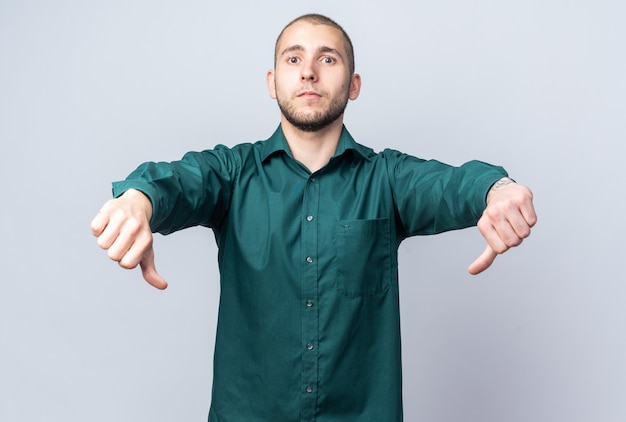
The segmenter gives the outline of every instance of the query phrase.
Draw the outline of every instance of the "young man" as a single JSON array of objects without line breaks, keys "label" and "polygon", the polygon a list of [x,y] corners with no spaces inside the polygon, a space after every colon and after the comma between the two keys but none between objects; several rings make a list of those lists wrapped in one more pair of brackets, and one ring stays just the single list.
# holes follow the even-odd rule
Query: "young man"
[{"label": "young man", "polygon": [[267,73],[268,94],[277,101],[281,112],[281,124],[269,140],[189,154],[176,163],[144,163],[124,181],[114,183],[114,199],[106,203],[91,224],[92,232],[111,258],[125,268],[141,267],[145,281],[162,290],[168,285],[155,270],[151,232],[167,233],[200,224],[213,229],[219,248],[221,295],[214,363],[214,386],[209,421],[221,422],[258,421],[402,421],[400,336],[397,273],[397,250],[402,240],[413,235],[430,234],[477,225],[487,242],[486,250],[468,269],[474,275],[489,267],[497,255],[522,242],[536,221],[530,189],[513,182],[501,168],[474,161],[455,168],[435,161],[426,161],[388,149],[378,154],[354,141],[343,125],[343,115],[347,102],[358,98],[362,81],[355,72],[351,40],[338,24],[321,15],[306,15],[291,22],[280,35],[275,46],[275,68]]}]

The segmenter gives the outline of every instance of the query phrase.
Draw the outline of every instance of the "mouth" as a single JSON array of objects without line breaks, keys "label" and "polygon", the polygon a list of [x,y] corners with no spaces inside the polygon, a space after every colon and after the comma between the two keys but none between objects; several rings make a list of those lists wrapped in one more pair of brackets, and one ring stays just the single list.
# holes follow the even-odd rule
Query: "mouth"
[{"label": "mouth", "polygon": [[321,95],[318,93],[314,91],[303,91],[297,95],[297,97],[305,99],[309,99],[309,100],[321,98]]}]

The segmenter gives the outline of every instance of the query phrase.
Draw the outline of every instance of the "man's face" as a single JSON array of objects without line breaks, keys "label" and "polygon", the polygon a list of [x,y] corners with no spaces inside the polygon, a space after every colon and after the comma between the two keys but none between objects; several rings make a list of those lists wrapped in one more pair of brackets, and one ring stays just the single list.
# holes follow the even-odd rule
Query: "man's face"
[{"label": "man's face", "polygon": [[359,75],[350,75],[348,60],[341,32],[330,26],[313,24],[302,21],[295,23],[286,29],[278,43],[275,70],[268,72],[267,81],[270,94],[277,102],[285,119],[298,129],[309,132],[316,132],[335,122],[343,115],[348,99],[354,100],[358,97],[360,86]]}]

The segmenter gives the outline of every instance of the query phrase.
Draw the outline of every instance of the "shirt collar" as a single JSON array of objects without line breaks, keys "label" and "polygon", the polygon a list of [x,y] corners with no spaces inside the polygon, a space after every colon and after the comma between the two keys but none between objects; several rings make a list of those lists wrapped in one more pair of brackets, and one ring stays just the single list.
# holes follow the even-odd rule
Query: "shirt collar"
[{"label": "shirt collar", "polygon": [[[352,137],[344,125],[338,142],[337,148],[332,158],[338,157],[350,150],[354,152],[357,155],[369,161],[375,154],[373,150],[357,143]],[[280,124],[273,135],[265,141],[261,153],[261,158],[262,162],[275,153],[281,151],[283,151],[292,157],[292,155],[286,139],[282,130],[282,126]]]}]

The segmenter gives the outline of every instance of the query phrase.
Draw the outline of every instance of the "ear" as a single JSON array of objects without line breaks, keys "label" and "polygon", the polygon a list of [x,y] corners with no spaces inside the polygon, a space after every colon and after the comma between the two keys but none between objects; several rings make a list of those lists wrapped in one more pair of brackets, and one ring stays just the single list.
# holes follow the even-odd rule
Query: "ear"
[{"label": "ear", "polygon": [[350,83],[349,95],[349,99],[351,100],[355,100],[359,97],[362,81],[360,75],[356,73],[352,75]]},{"label": "ear", "polygon": [[275,71],[273,70],[269,70],[266,75],[266,82],[268,91],[271,98],[275,100],[277,97],[276,93],[275,78]]}]

